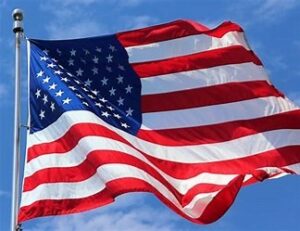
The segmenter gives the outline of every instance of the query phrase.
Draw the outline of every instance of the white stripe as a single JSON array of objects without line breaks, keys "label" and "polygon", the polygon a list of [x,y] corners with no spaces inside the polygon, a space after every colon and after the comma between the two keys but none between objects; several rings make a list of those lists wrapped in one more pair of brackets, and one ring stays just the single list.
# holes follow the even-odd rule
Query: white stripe
[{"label": "white stripe", "polygon": [[[285,129],[269,131],[247,136],[224,142],[208,144],[183,146],[163,146],[139,139],[132,135],[112,127],[110,129],[116,132],[130,143],[137,149],[147,154],[156,158],[182,163],[200,163],[227,160],[244,157],[279,148],[291,145],[300,145],[300,129]],[[82,150],[82,152],[86,152],[90,150],[106,149],[123,151],[139,158],[140,155],[127,145],[108,138],[87,137],[82,140],[88,140],[84,147],[87,150]],[[39,159],[42,158],[50,158],[51,154],[49,155],[44,155],[36,158],[30,161],[40,161],[37,163],[42,165],[46,162],[51,162],[47,159]],[[62,153],[55,157],[57,158],[57,162],[61,162],[60,158],[64,158]],[[57,127],[57,132],[61,134],[65,131],[63,128]],[[44,139],[46,138],[40,135],[43,133],[39,133],[38,139]],[[80,161],[74,163],[75,166],[80,163]],[[66,120],[63,124],[69,124]],[[77,155],[72,153],[72,157]],[[67,160],[66,164],[71,160]],[[33,138],[31,134],[30,138]]]},{"label": "white stripe", "polygon": [[233,82],[239,82],[256,81],[263,80],[269,82],[269,80],[264,68],[253,63],[244,63],[240,64],[236,64],[220,66],[206,69],[201,69],[197,70],[174,73],[163,75],[146,78],[141,78],[142,88],[142,95],[148,95],[155,94],[178,91],[182,90],[199,88],[211,86]]},{"label": "white stripe", "polygon": [[184,207],[186,213],[187,213],[192,217],[200,217],[199,214],[202,214],[207,206],[209,204],[219,191],[217,192],[211,193],[207,193],[199,194],[195,196],[194,197],[189,204]]},{"label": "white stripe", "polygon": [[202,34],[200,35],[194,35],[165,41],[142,45],[127,47],[125,48],[129,56],[129,62],[134,63],[150,61],[166,59],[166,58],[175,57],[192,54],[209,50],[238,45],[242,46],[249,50],[249,48],[242,32],[228,32],[220,38]]},{"label": "white stripe", "polygon": [[68,167],[72,167],[80,165],[84,161],[86,160],[88,154],[96,150],[118,151],[126,153],[139,159],[149,165],[153,168],[164,178],[179,192],[182,194],[184,194],[196,184],[201,182],[201,183],[221,185],[225,185],[230,182],[233,178],[237,176],[236,174],[228,174],[202,173],[196,176],[186,179],[177,179],[168,175],[154,165],[138,151],[127,145],[121,142],[108,138],[91,136],[82,138],[74,148],[70,151],[63,154],[59,154],[53,153],[41,156],[32,160],[26,164],[25,170],[24,177],[29,177],[38,171],[43,169],[59,167],[59,168]]},{"label": "white stripe", "polygon": [[[47,200],[76,199],[91,196],[101,191],[105,188],[105,184],[113,180],[118,179],[129,177],[140,179],[149,183],[155,188],[166,198],[178,208],[185,213],[190,216],[196,218],[200,216],[203,211],[202,208],[198,208],[199,204],[194,200],[185,207],[189,208],[185,211],[171,192],[159,181],[144,171],[140,169],[133,166],[121,164],[108,164],[102,166],[97,169],[97,173],[93,176],[86,180],[81,182],[71,183],[59,183],[43,184],[32,190],[27,192],[23,192],[22,197],[21,207],[30,205],[36,201],[43,200]],[[213,197],[217,192],[211,193],[203,193],[200,198],[207,198],[206,201],[208,203]],[[197,209],[195,212],[193,208],[197,203]],[[204,209],[207,204],[203,204]],[[194,213],[191,215],[189,214]]]},{"label": "white stripe", "polygon": [[180,128],[215,124],[238,120],[245,120],[267,116],[296,109],[298,108],[289,101],[281,97],[275,97],[264,97],[230,103],[217,105],[208,106],[197,108],[186,109],[156,112],[143,113],[142,118],[143,124],[141,129],[148,130],[156,130]]},{"label": "white stripe", "polygon": [[[27,148],[38,144],[51,142],[61,137],[74,125],[78,123],[94,123],[106,126],[109,129],[113,130],[126,139],[138,139],[137,137],[129,135],[129,134],[110,125],[102,120],[96,115],[90,111],[80,110],[73,111],[68,111],[64,113],[54,122],[44,129],[28,135],[27,144]],[[288,99],[284,99],[278,98],[279,102],[281,103],[282,111],[283,112],[295,110],[299,108],[291,103]],[[276,112],[275,110],[269,115],[274,115],[281,112],[280,111]],[[274,101],[271,100],[270,103],[276,104],[276,100]],[[243,106],[243,102],[238,102]],[[260,98],[263,100],[265,98]],[[265,99],[267,101],[268,98]]]},{"label": "white stripe", "polygon": [[292,165],[286,166],[286,168],[292,171],[296,174],[299,174],[300,176],[300,163],[296,163],[298,164],[294,164]]}]

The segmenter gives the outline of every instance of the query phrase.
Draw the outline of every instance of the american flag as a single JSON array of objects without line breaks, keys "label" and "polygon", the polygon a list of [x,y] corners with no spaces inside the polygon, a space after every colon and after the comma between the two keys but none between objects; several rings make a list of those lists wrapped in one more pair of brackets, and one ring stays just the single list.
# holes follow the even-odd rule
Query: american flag
[{"label": "american flag", "polygon": [[241,27],[231,22],[225,22],[212,30],[193,21],[179,20],[174,22],[106,36],[68,40],[52,41],[28,39],[28,48],[30,67],[30,129],[27,139],[27,160],[25,166],[23,188],[19,217],[20,222],[37,217],[79,212],[95,208],[113,202],[116,196],[129,192],[151,192],[164,203],[180,215],[196,223],[210,223],[221,217],[231,205],[242,186],[264,180],[300,172],[300,110],[271,84],[261,62],[248,45]]}]

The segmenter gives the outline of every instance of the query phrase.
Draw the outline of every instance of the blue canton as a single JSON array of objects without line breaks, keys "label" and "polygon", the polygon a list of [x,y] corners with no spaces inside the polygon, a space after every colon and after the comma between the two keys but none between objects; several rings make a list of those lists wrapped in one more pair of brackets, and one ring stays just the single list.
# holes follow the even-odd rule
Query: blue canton
[{"label": "blue canton", "polygon": [[54,41],[34,40],[30,39],[30,103],[31,119],[30,132],[32,133],[43,129],[58,119],[64,112],[72,110],[87,110],[93,112],[101,119],[110,124],[131,134],[136,134],[141,125],[142,116],[140,107],[141,91],[141,84],[140,80],[128,62],[128,54],[118,41],[114,35],[81,39]]}]

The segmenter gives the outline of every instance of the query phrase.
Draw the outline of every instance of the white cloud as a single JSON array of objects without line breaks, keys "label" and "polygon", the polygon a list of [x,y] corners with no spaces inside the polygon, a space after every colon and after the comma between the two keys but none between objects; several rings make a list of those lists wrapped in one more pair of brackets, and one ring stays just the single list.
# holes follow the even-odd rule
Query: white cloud
[{"label": "white cloud", "polygon": [[212,19],[208,20],[207,19],[201,20],[202,19],[198,20],[200,23],[207,27],[211,29],[215,28],[220,25],[223,21],[222,19],[216,19],[210,20]]},{"label": "white cloud", "polygon": [[8,86],[4,84],[0,84],[0,98],[1,100],[7,96],[8,92]]},{"label": "white cloud", "polygon": [[[62,1],[55,0],[55,1],[40,5],[41,10],[53,15],[53,20],[47,25],[46,29],[51,39],[61,39],[85,37],[96,36],[102,34],[108,34],[116,32],[116,31],[134,29],[149,26],[154,24],[158,21],[157,18],[146,15],[128,16],[118,13],[114,20],[113,25],[109,24],[105,24],[105,18],[102,19],[101,15],[96,11],[85,10],[89,4],[96,3],[94,0],[89,0],[86,2],[81,0],[77,1],[73,0],[67,0],[60,3]],[[130,0],[125,2],[120,0],[112,0],[104,3],[106,8],[112,4],[111,10],[115,10],[118,12],[124,8],[136,6],[142,3],[145,0]],[[103,1],[97,1],[97,7],[102,10],[101,6],[98,3]],[[66,7],[58,7],[59,4],[69,5]]]},{"label": "white cloud", "polygon": [[86,5],[86,6],[99,2],[99,0],[62,0],[64,1],[60,0],[54,0],[54,2],[59,3],[65,6],[80,5]]},{"label": "white cloud", "polygon": [[300,6],[300,1],[296,0],[254,0],[250,1],[241,1],[231,5],[228,8],[229,14],[233,14],[237,17],[240,22],[243,21],[244,27],[251,25],[256,25],[257,23],[270,24],[277,22],[280,20],[290,12]]},{"label": "white cloud", "polygon": [[296,40],[292,43],[296,46],[295,47],[300,49],[300,41],[298,40]]},{"label": "white cloud", "polygon": [[298,91],[296,92],[292,92],[287,95],[289,99],[293,101],[295,104],[300,105],[300,92]]},{"label": "white cloud", "polygon": [[57,218],[48,218],[32,227],[25,228],[29,231],[53,230],[58,231],[80,231],[84,230],[119,231],[158,231],[156,230],[165,231],[171,231],[176,229],[176,222],[183,218],[178,218],[169,213],[163,213],[157,208],[145,203],[145,196],[136,193],[130,195],[122,196],[113,204],[90,212],[74,215],[55,217]]},{"label": "white cloud", "polygon": [[288,67],[287,63],[285,61],[284,62],[285,58],[281,56],[276,55],[278,56],[270,56],[270,62],[273,68],[273,69],[280,70],[286,70]]},{"label": "white cloud", "polygon": [[6,191],[0,190],[0,197],[8,197],[11,195]]},{"label": "white cloud", "polygon": [[[53,19],[46,28],[50,39],[63,39],[85,37],[89,37],[101,34],[105,34],[108,33],[108,29],[95,18],[89,11],[83,10],[86,5],[91,4],[95,2],[94,0],[83,1],[79,0],[79,1],[68,0],[64,2],[55,0],[54,2],[39,5],[42,10],[52,15]],[[66,7],[59,7],[60,4],[69,5]]]},{"label": "white cloud", "polygon": [[128,29],[126,30],[141,28],[153,25],[158,22],[158,20],[157,18],[146,15],[138,15],[140,16],[136,16],[124,17],[124,20],[121,21],[124,21],[124,29]]},{"label": "white cloud", "polygon": [[101,4],[106,3],[118,6],[125,7],[130,7],[139,5],[146,0],[125,0],[127,1],[121,0],[65,0],[63,1],[59,0],[55,0],[55,2],[62,4],[65,6],[69,6],[80,5],[87,6],[93,4]]},{"label": "white cloud", "polygon": [[94,36],[101,34],[107,34],[108,30],[103,26],[99,23],[98,23],[91,21],[82,21],[72,24],[67,24],[69,25],[61,24],[50,24],[48,28],[49,35],[51,39],[65,39],[85,37]]},{"label": "white cloud", "polygon": [[254,11],[254,15],[258,16],[260,19],[270,21],[275,21],[279,19],[279,15],[280,17],[288,11],[293,9],[297,6],[299,5],[299,1],[295,0],[266,0],[264,1],[260,1],[258,5],[257,4],[258,8]]}]

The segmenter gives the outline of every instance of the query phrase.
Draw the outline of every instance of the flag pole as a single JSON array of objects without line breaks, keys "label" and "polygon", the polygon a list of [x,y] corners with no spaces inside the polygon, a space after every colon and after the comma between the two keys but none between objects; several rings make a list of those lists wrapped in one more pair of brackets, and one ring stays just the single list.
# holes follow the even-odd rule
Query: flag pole
[{"label": "flag pole", "polygon": [[15,88],[14,111],[14,129],[13,152],[13,165],[12,194],[11,217],[11,231],[18,231],[22,229],[18,223],[19,196],[20,192],[20,131],[20,50],[21,40],[23,33],[23,12],[19,9],[15,9],[12,14],[14,22],[13,27],[13,31],[15,34],[15,47],[16,51],[15,62]]}]

